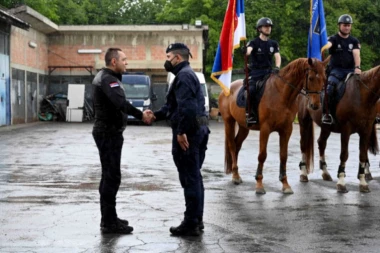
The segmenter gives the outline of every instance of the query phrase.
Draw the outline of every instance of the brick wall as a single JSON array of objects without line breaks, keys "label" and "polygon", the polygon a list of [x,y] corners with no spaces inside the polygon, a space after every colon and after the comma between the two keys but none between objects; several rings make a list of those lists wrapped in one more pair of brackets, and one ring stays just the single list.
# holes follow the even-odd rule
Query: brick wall
[{"label": "brick wall", "polygon": [[[23,30],[19,28],[12,26],[11,34],[10,47],[10,58],[11,64],[17,64],[36,72],[43,72],[47,71],[48,67],[48,50],[47,39],[46,35],[32,29],[28,31]],[[36,42],[37,47],[33,48],[28,45],[30,41]]]}]

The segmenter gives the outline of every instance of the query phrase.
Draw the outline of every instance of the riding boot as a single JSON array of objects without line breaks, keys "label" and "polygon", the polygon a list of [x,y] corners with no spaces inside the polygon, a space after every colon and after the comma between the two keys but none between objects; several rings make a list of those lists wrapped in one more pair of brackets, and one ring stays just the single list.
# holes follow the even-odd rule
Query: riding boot
[{"label": "riding boot", "polygon": [[256,124],[258,123],[258,119],[256,111],[252,108],[250,113],[246,121],[248,127],[249,126],[253,126],[251,125]]},{"label": "riding boot", "polygon": [[330,125],[334,123],[334,121],[333,117],[331,113],[333,105],[332,101],[331,101],[332,99],[331,98],[328,102],[328,109],[324,115],[323,113],[322,122],[323,124],[327,124]]},{"label": "riding boot", "polygon": [[[322,124],[326,124],[330,125],[334,123],[333,117],[331,113],[331,112],[333,108],[333,92],[334,86],[332,85],[328,84],[326,96],[325,96],[324,100],[326,99],[327,99],[327,103],[328,107],[326,111],[326,108],[323,108],[322,123]],[[326,104],[325,101],[323,103],[324,106]]]},{"label": "riding boot", "polygon": [[[246,110],[246,125],[249,127],[253,125],[258,123],[257,108],[254,95],[256,91],[255,82],[251,79],[249,82],[250,92],[249,90],[250,106],[250,112],[248,113],[249,110],[247,109]],[[248,102],[246,107],[247,108],[248,108]]]}]

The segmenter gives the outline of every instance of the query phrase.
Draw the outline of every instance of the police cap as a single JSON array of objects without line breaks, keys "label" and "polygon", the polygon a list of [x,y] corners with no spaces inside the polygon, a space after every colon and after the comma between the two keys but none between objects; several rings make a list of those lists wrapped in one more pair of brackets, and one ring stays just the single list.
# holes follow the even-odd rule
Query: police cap
[{"label": "police cap", "polygon": [[169,45],[166,50],[166,53],[168,53],[175,50],[183,50],[183,49],[187,50],[187,51],[191,56],[189,48],[184,44],[182,43],[173,43]]}]

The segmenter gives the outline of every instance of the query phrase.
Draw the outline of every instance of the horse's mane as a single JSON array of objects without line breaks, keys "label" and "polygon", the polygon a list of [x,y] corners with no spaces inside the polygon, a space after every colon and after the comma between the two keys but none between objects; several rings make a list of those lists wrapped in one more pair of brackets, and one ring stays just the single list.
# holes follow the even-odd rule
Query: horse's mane
[{"label": "horse's mane", "polygon": [[294,73],[298,73],[300,77],[303,72],[304,74],[304,67],[306,63],[307,65],[307,58],[300,58],[295,60],[294,60],[284,67],[281,71],[281,76],[282,76],[286,79],[290,77],[290,76],[294,76]]},{"label": "horse's mane", "polygon": [[361,73],[361,78],[365,80],[367,79],[371,80],[375,75],[379,75],[380,73],[380,65],[377,66]]}]

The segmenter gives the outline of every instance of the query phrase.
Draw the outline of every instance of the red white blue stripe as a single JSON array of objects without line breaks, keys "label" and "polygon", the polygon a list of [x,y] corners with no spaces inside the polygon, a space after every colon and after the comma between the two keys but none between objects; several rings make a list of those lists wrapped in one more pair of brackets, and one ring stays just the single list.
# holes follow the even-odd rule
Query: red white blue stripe
[{"label": "red white blue stripe", "polygon": [[215,58],[213,67],[211,77],[214,81],[220,85],[225,95],[228,96],[230,93],[231,77],[233,66],[233,55],[234,49],[240,46],[240,40],[246,40],[245,24],[244,5],[244,0],[229,0],[227,8],[225,15],[217,51]]}]

